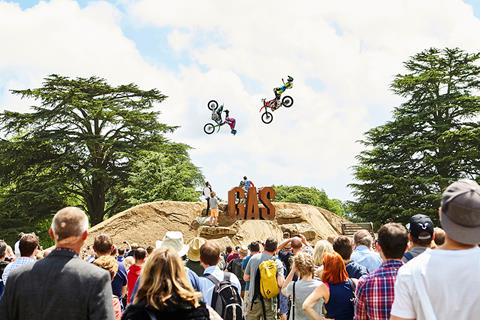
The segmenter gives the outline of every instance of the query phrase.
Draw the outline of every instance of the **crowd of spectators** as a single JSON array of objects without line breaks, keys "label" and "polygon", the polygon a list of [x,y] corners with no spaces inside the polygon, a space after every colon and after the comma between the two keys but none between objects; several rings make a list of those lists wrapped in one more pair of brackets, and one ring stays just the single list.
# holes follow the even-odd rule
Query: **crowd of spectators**
[{"label": "crowd of spectators", "polygon": [[52,319],[132,320],[141,319],[225,319],[270,320],[335,319],[339,320],[388,319],[475,319],[480,313],[479,269],[480,260],[480,186],[471,180],[459,180],[444,191],[439,212],[440,228],[426,215],[414,214],[406,226],[396,223],[385,223],[374,235],[366,230],[357,231],[353,237],[333,236],[311,243],[302,235],[284,233],[282,241],[272,237],[253,242],[246,246],[221,248],[221,242],[195,237],[187,245],[180,231],[169,231],[156,244],[114,243],[110,234],[95,235],[91,246],[85,246],[88,239],[88,218],[82,210],[72,207],[63,208],[54,216],[49,233],[55,244],[54,250],[40,250],[38,237],[32,233],[21,234],[13,249],[0,239],[0,320]]}]

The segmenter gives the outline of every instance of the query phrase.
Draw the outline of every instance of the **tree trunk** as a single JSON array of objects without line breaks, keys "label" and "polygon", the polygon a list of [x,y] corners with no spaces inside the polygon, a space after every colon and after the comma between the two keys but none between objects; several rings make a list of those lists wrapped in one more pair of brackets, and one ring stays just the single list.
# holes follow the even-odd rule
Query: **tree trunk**
[{"label": "tree trunk", "polygon": [[92,185],[92,193],[87,197],[87,201],[88,213],[90,217],[91,225],[95,225],[103,221],[105,212],[105,192],[104,183],[99,179],[95,177],[92,177],[93,182]]}]

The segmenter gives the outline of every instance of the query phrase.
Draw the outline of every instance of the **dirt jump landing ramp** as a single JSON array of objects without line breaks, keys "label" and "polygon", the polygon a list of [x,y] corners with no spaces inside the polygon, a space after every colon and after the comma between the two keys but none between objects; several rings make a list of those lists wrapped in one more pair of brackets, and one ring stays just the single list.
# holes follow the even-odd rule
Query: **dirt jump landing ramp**
[{"label": "dirt jump landing ramp", "polygon": [[276,210],[276,216],[274,220],[241,220],[233,221],[226,216],[226,204],[220,204],[219,227],[211,227],[206,224],[207,218],[201,216],[205,211],[205,204],[200,202],[188,202],[160,201],[139,205],[115,215],[90,229],[90,237],[86,244],[92,244],[94,236],[101,233],[108,233],[113,239],[114,243],[118,246],[125,240],[131,243],[137,243],[145,246],[154,245],[156,240],[161,240],[167,231],[182,231],[186,242],[196,236],[201,236],[207,239],[211,239],[217,242],[223,247],[230,245],[246,245],[255,240],[264,240],[271,235],[280,240],[284,232],[289,231],[292,235],[302,234],[310,241],[325,239],[329,236],[341,234],[341,224],[348,221],[325,209],[303,204],[283,203],[274,203]]}]

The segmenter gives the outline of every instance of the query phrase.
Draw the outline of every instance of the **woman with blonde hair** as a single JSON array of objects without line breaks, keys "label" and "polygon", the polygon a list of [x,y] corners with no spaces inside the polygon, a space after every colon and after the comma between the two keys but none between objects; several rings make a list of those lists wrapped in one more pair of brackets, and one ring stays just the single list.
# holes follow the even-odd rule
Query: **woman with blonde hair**
[{"label": "woman with blonde hair", "polygon": [[351,320],[354,318],[355,288],[356,285],[355,280],[349,279],[345,264],[343,259],[337,252],[332,253],[326,253],[323,258],[323,264],[324,268],[322,278],[323,284],[317,287],[307,298],[303,304],[303,310],[311,320],[324,319],[314,308],[319,303],[324,302],[327,314],[324,318],[340,320]]},{"label": "woman with blonde hair", "polygon": [[[292,303],[290,313],[290,319],[301,320],[308,320],[307,315],[303,312],[302,305],[305,300],[318,286],[322,285],[322,282],[314,278],[314,269],[315,267],[312,256],[307,253],[301,252],[293,257],[293,262],[291,270],[286,279],[282,288],[282,293],[286,296],[291,298]],[[314,307],[316,312],[321,314],[322,310],[323,302],[319,302]],[[299,276],[299,280],[293,282],[295,274]]]},{"label": "woman with blonde hair", "polygon": [[[206,320],[210,318],[210,313],[215,311],[210,309],[200,300],[201,294],[195,291],[192,287],[188,279],[182,262],[176,251],[170,248],[162,248],[154,251],[147,261],[142,271],[138,291],[134,299],[134,303],[128,306],[122,318],[124,320],[145,320],[156,319],[169,320],[192,319]],[[216,316],[219,317],[218,314],[212,313],[212,318]]]},{"label": "woman with blonde hair", "polygon": [[334,252],[333,246],[332,245],[329,241],[325,240],[320,240],[315,244],[313,256],[313,260],[315,267],[315,272],[314,274],[316,278],[320,279],[322,278],[323,268],[323,258],[325,254],[326,253],[330,253]]}]

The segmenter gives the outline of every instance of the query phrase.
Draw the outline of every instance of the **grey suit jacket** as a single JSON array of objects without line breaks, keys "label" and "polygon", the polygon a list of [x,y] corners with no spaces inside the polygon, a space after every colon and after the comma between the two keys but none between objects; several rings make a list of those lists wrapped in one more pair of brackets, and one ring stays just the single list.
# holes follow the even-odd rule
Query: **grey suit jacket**
[{"label": "grey suit jacket", "polygon": [[4,294],[0,301],[0,319],[5,320],[88,320],[114,320],[112,301],[111,279],[108,272],[84,261],[77,257],[72,251],[55,249],[46,258],[35,263],[21,267],[13,271],[9,276]]}]

